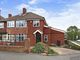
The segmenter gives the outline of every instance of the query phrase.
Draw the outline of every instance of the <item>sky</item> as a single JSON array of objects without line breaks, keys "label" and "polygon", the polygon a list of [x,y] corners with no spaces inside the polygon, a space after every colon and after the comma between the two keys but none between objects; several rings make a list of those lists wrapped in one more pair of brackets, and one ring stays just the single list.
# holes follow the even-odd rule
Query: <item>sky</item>
[{"label": "sky", "polygon": [[78,27],[79,29],[80,27],[80,0],[0,0],[0,6],[1,14],[3,17],[7,17],[8,15],[8,13],[12,13],[12,15],[16,15],[22,13],[22,8],[24,8],[24,6],[27,10],[27,12],[32,12],[40,15],[44,17],[45,17],[46,20],[49,26],[51,26],[55,28],[61,29],[66,31],[66,29],[70,26],[74,26],[74,25]]}]

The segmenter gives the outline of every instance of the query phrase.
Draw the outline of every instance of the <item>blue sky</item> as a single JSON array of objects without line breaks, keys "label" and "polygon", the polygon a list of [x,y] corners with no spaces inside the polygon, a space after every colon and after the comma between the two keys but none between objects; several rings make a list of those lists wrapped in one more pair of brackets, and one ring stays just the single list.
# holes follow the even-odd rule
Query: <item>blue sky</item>
[{"label": "blue sky", "polygon": [[24,7],[27,8],[28,13],[29,12],[33,12],[40,15],[45,17],[47,22],[49,25],[50,26],[64,30],[66,30],[69,26],[74,25],[75,25],[80,28],[80,17],[79,19],[80,15],[80,0],[0,0],[0,4],[1,14],[2,16],[7,17],[8,13],[12,13],[12,15],[20,14],[21,13],[21,9]]}]

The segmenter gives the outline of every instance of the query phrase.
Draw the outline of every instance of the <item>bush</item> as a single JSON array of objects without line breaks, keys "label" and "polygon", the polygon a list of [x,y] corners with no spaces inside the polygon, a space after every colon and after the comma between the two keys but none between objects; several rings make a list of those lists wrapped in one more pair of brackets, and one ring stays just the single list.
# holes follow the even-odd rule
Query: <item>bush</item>
[{"label": "bush", "polygon": [[48,47],[48,54],[54,54],[55,53],[54,50]]},{"label": "bush", "polygon": [[43,53],[45,49],[44,44],[40,42],[36,44],[32,50],[33,53]]},{"label": "bush", "polygon": [[38,43],[33,47],[35,48],[32,48],[32,52],[35,53],[46,53],[48,55],[53,55],[57,54],[53,49],[49,48],[50,47],[45,44],[40,42]]}]

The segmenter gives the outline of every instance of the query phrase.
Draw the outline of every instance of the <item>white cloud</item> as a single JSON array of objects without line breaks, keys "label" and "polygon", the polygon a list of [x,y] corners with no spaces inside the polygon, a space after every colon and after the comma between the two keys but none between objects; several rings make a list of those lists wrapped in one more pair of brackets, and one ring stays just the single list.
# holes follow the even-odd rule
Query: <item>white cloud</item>
[{"label": "white cloud", "polygon": [[33,0],[29,1],[29,4],[37,4],[35,3],[39,0]]},{"label": "white cloud", "polygon": [[23,9],[21,8],[28,8],[30,6],[28,5],[23,3],[19,5],[16,7],[16,9],[21,10]]},{"label": "white cloud", "polygon": [[[53,16],[51,15],[51,17],[47,19],[49,20],[49,23],[51,26],[56,27],[61,29],[66,30],[66,28],[68,28],[69,26],[74,25],[78,26],[80,28],[80,3],[76,3],[76,4],[69,5],[67,6],[68,8],[64,11],[60,13],[58,13],[58,16]],[[53,12],[53,15],[55,12]],[[49,20],[49,19],[51,19]],[[51,21],[50,21],[51,20]]]},{"label": "white cloud", "polygon": [[36,4],[40,3],[45,2],[47,3],[53,1],[51,0],[30,0],[28,3],[32,5],[32,4]]}]

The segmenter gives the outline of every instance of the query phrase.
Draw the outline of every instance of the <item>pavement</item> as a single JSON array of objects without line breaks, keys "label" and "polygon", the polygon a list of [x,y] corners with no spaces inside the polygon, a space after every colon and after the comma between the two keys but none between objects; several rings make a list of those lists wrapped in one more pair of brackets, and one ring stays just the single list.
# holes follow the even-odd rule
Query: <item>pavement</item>
[{"label": "pavement", "polygon": [[49,47],[59,53],[60,55],[64,55],[75,54],[79,54],[80,52],[79,50],[74,50],[65,48],[57,47]]},{"label": "pavement", "polygon": [[6,52],[0,52],[0,60],[80,60],[80,54],[75,54],[65,55],[51,56],[43,56],[40,54],[32,54],[20,53]]}]

